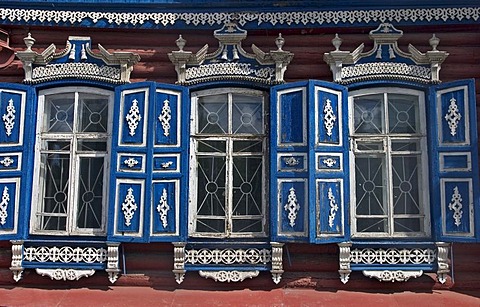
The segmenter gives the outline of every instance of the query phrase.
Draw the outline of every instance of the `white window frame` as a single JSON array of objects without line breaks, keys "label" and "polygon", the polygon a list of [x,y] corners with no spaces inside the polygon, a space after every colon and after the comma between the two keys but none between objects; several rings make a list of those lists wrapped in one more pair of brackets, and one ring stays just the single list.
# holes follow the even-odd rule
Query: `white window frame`
[{"label": "white window frame", "polygon": [[[34,170],[34,181],[32,197],[32,202],[30,221],[30,234],[55,235],[66,236],[70,235],[89,236],[102,236],[106,235],[107,223],[107,211],[111,144],[112,122],[114,92],[94,87],[86,86],[69,86],[67,87],[59,87],[40,91],[38,97],[38,104],[35,145]],[[101,228],[78,228],[76,224],[77,216],[78,180],[78,176],[69,179],[69,200],[67,206],[66,230],[42,230],[40,217],[43,210],[43,187],[44,179],[41,175],[42,161],[41,162],[42,146],[42,142],[48,140],[64,140],[70,142],[70,174],[76,174],[80,166],[80,158],[85,157],[104,157],[103,176],[102,215]],[[74,126],[78,126],[78,101],[79,93],[105,95],[108,99],[108,113],[106,138],[95,133],[82,133],[81,139],[94,141],[100,139],[105,141],[106,145],[106,152],[85,152],[77,153],[78,138],[72,133],[43,133],[43,129],[45,117],[45,97],[50,95],[61,94],[74,94],[75,98],[74,106],[75,110]]]},{"label": "white window frame", "polygon": [[[427,137],[426,94],[422,91],[404,88],[392,87],[377,87],[353,91],[349,92],[349,112],[348,116],[349,120],[350,142],[349,160],[351,173],[350,176],[350,191],[351,201],[350,212],[352,220],[351,225],[351,234],[352,238],[426,238],[431,236],[430,211],[429,182],[429,171],[428,167],[429,161],[427,146]],[[392,157],[390,145],[390,134],[378,135],[370,134],[354,134],[354,98],[359,96],[374,95],[377,94],[395,94],[412,95],[418,97],[419,107],[419,114],[420,133],[415,135],[407,134],[395,134],[394,139],[409,139],[409,137],[420,138],[421,164],[421,169],[419,169],[421,179],[419,180],[421,192],[419,196],[422,205],[423,225],[421,225],[423,231],[417,232],[394,232],[393,201],[393,176],[391,173]],[[355,139],[366,139],[373,140],[375,139],[384,141],[384,150],[386,157],[386,164],[388,167],[386,177],[388,204],[387,223],[386,232],[357,232],[356,195],[355,143]],[[388,127],[388,117],[383,123]],[[388,108],[388,104],[384,104],[384,108]]]},{"label": "white window frame", "polygon": [[[268,204],[267,200],[268,190],[268,175],[267,171],[269,163],[268,158],[268,115],[269,97],[267,92],[251,89],[227,87],[195,92],[191,94],[190,145],[190,163],[189,168],[190,172],[189,197],[189,222],[188,233],[190,237],[217,238],[263,238],[267,236],[268,228]],[[198,185],[197,162],[197,139],[208,140],[219,140],[226,141],[227,160],[232,156],[233,150],[232,146],[233,140],[239,140],[258,139],[263,137],[262,148],[262,174],[263,178],[262,211],[262,232],[233,232],[231,228],[232,222],[232,195],[233,175],[228,175],[233,173],[233,163],[226,162],[228,166],[226,172],[228,196],[226,198],[227,206],[225,219],[227,224],[225,228],[225,233],[205,232],[196,232],[197,214],[197,191]],[[233,135],[225,134],[207,135],[197,134],[198,129],[196,116],[197,112],[198,98],[217,94],[243,94],[263,97],[263,136],[258,135],[244,134]],[[231,108],[229,108],[229,118],[231,118]]]}]

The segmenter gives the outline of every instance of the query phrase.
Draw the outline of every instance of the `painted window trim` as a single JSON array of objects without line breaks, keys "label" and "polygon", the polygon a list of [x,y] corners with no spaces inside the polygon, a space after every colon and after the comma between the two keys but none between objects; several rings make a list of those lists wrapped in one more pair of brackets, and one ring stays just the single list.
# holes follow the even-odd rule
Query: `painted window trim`
[{"label": "painted window trim", "polygon": [[[74,161],[77,167],[80,157],[104,156],[103,201],[102,229],[86,229],[83,231],[74,226],[76,223],[71,222],[76,218],[76,210],[68,214],[67,218],[68,222],[66,231],[51,230],[40,230],[37,213],[41,212],[43,203],[39,198],[42,194],[41,189],[42,184],[33,185],[33,192],[31,197],[30,230],[30,234],[35,235],[39,234],[46,235],[68,236],[72,235],[87,236],[105,236],[107,230],[108,212],[109,180],[110,168],[112,133],[112,119],[113,111],[111,107],[108,112],[107,128],[106,151],[104,154],[88,153],[75,154]],[[41,149],[41,141],[49,138],[41,136],[42,127],[45,109],[45,96],[50,95],[66,93],[89,93],[93,91],[93,93],[107,96],[109,101],[109,106],[113,106],[114,92],[91,86],[67,86],[41,90],[36,101],[38,104],[35,143],[33,180],[38,182],[43,181],[40,177]],[[73,200],[78,195],[76,190],[72,196]],[[69,204],[68,206],[76,209],[76,204]],[[76,177],[69,184],[75,185]]]},{"label": "painted window trim", "polygon": [[[426,238],[430,238],[431,236],[430,192],[422,193],[423,213],[424,218],[423,223],[423,232],[411,233],[400,233],[394,234],[392,229],[388,229],[388,233],[377,233],[373,232],[367,233],[359,233],[356,229],[356,214],[355,175],[355,153],[353,137],[355,137],[353,133],[354,118],[352,113],[353,111],[353,98],[360,96],[374,94],[405,94],[419,96],[419,105],[420,127],[421,133],[417,136],[421,137],[420,146],[422,167],[421,172],[421,185],[423,190],[429,190],[429,169],[428,171],[429,160],[427,146],[428,146],[427,123],[426,109],[428,104],[428,97],[426,93],[422,91],[398,87],[395,85],[391,87],[375,87],[351,91],[350,90],[348,100],[349,106],[349,137],[351,140],[351,146],[349,156],[349,163],[351,172],[350,177],[350,205],[351,227],[351,235],[352,239],[365,239],[369,238],[382,239],[394,238],[399,239]],[[393,207],[389,205],[388,219],[392,221],[391,227],[393,227],[393,216],[391,211]],[[392,185],[390,176],[388,186]],[[389,196],[392,191],[386,192]],[[361,135],[356,138],[364,138]]]},{"label": "painted window trim", "polygon": [[[268,193],[263,193],[262,197],[263,205],[263,211],[262,224],[263,232],[259,233],[247,232],[237,233],[229,232],[221,234],[213,233],[200,233],[195,231],[196,222],[197,184],[197,170],[196,166],[197,162],[196,154],[196,150],[197,124],[196,115],[198,98],[204,96],[220,94],[238,93],[243,94],[248,94],[263,97],[263,123],[264,134],[262,135],[263,141],[263,162],[262,171],[264,191],[268,188],[268,168],[270,164],[268,160],[268,151],[267,149],[269,140],[268,133],[268,126],[269,120],[267,111],[269,106],[268,93],[260,90],[231,87],[208,89],[191,93],[190,135],[190,156],[189,167],[190,181],[189,185],[188,218],[188,236],[194,238],[213,238],[217,239],[236,238],[264,238],[268,237],[268,227],[269,208]],[[205,136],[205,138],[226,140],[232,138],[227,134],[223,136]],[[242,139],[244,135],[239,135],[238,138]],[[225,219],[229,219],[228,215]]]}]

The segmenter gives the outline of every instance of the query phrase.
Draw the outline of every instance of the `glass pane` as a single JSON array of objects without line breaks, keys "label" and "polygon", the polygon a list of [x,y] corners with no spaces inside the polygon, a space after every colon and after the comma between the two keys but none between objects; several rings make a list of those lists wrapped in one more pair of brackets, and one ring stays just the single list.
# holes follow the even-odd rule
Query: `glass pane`
[{"label": "glass pane", "polygon": [[70,156],[67,154],[42,154],[42,161],[45,161],[42,165],[44,174],[43,206],[41,213],[43,217],[41,224],[41,228],[44,230],[66,230],[66,219],[69,188]]},{"label": "glass pane", "polygon": [[357,218],[357,232],[372,232],[383,233],[387,232],[388,226],[387,222],[387,218]]},{"label": "glass pane", "polygon": [[233,151],[236,152],[242,152],[261,153],[263,150],[263,144],[262,140],[255,140],[251,141],[234,141],[233,146]]},{"label": "glass pane", "polygon": [[390,94],[388,96],[389,129],[389,133],[419,133],[418,110],[418,97],[410,95]]},{"label": "glass pane", "polygon": [[215,141],[207,140],[198,140],[197,144],[197,148],[198,152],[208,152],[206,153],[212,152],[225,153],[226,151],[226,142],[224,141],[219,141],[213,140]]},{"label": "glass pane", "polygon": [[394,203],[393,205],[395,214],[418,214],[421,212],[420,195],[419,191],[420,186],[419,175],[420,157],[414,156],[394,156],[392,159],[393,187],[393,199]]},{"label": "glass pane", "polygon": [[103,183],[104,157],[80,157],[79,176],[79,181],[77,205],[77,228],[102,228],[103,202]]},{"label": "glass pane", "polygon": [[232,222],[233,233],[250,232],[259,233],[263,232],[263,228],[262,217],[253,219],[233,219]]},{"label": "glass pane", "polygon": [[383,140],[377,141],[370,141],[362,139],[363,140],[360,140],[356,141],[356,150],[363,151],[384,151],[384,144]]},{"label": "glass pane", "polygon": [[417,152],[420,151],[421,146],[420,145],[420,140],[412,139],[408,139],[410,140],[392,140],[391,143],[392,151]]},{"label": "glass pane", "polygon": [[95,141],[83,140],[79,140],[77,150],[80,151],[99,152],[106,152],[107,145],[105,141]]},{"label": "glass pane", "polygon": [[247,157],[233,157],[233,208],[232,212],[233,216],[250,215],[261,215],[263,212],[263,206],[262,197],[263,193],[262,158],[261,156],[254,157],[252,156]]},{"label": "glass pane", "polygon": [[354,98],[354,129],[355,133],[372,134],[381,134],[385,132],[384,126],[385,118],[384,114],[383,99],[383,94],[377,95],[370,95],[358,97]]},{"label": "glass pane", "polygon": [[223,219],[206,219],[198,218],[197,221],[196,226],[196,230],[197,232],[214,233],[225,233],[225,220]]},{"label": "glass pane", "polygon": [[422,231],[421,227],[422,223],[422,219],[420,218],[404,218],[400,219],[395,217],[394,222],[394,231],[397,232],[420,232]]},{"label": "glass pane", "polygon": [[356,210],[356,215],[386,215],[388,212],[387,208],[388,204],[386,200],[386,190],[384,177],[385,175],[385,162],[384,157],[378,156],[373,156],[369,157],[356,157],[355,162]]},{"label": "glass pane", "polygon": [[197,169],[198,175],[197,202],[197,215],[212,216],[225,216],[226,196],[225,186],[226,172],[225,157],[198,157]]},{"label": "glass pane", "polygon": [[46,112],[45,121],[44,131],[49,132],[73,132],[74,112],[74,102],[75,100],[73,92],[72,94],[64,94],[52,95],[46,96],[45,111]]},{"label": "glass pane", "polygon": [[70,151],[70,143],[69,141],[63,142],[65,141],[45,141],[46,145],[46,150],[53,151]]},{"label": "glass pane", "polygon": [[263,134],[263,98],[259,96],[249,96],[245,95],[233,94],[232,117],[232,124],[233,134],[243,133],[254,134]]},{"label": "glass pane", "polygon": [[228,128],[228,95],[213,95],[211,96],[200,97],[198,100],[197,111],[198,133],[205,134],[225,134],[229,133]]},{"label": "glass pane", "polygon": [[108,98],[104,96],[98,95],[81,93],[79,97],[80,103],[80,125],[79,132],[107,132],[108,114]]}]

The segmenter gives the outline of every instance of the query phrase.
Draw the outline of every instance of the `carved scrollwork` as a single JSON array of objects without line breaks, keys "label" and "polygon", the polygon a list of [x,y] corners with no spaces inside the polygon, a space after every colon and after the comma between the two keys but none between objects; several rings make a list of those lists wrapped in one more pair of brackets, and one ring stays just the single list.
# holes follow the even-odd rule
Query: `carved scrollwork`
[{"label": "carved scrollwork", "polygon": [[444,117],[450,129],[451,136],[455,136],[457,132],[458,124],[461,120],[462,116],[459,111],[456,103],[456,99],[452,97],[450,100],[450,103],[447,114]]},{"label": "carved scrollwork", "polygon": [[168,211],[170,210],[170,207],[167,202],[167,190],[164,188],[162,192],[162,194],[159,203],[156,208],[160,216],[160,219],[162,222],[163,227],[166,228],[168,225],[167,219],[168,215]]},{"label": "carved scrollwork", "polygon": [[329,200],[330,211],[329,213],[328,220],[330,229],[331,228],[333,228],[334,224],[335,217],[339,207],[335,201],[335,196],[334,198],[333,192],[331,188],[329,188],[328,191],[327,196]]},{"label": "carved scrollwork", "polygon": [[0,224],[4,225],[8,216],[8,212],[7,211],[10,199],[10,196],[8,192],[8,188],[5,186],[3,190],[2,196],[0,204]]},{"label": "carved scrollwork", "polygon": [[327,135],[330,136],[332,135],[332,131],[334,127],[336,121],[336,117],[334,113],[333,108],[331,104],[331,100],[330,99],[326,99],[323,112],[324,112],[324,125],[327,132]]},{"label": "carved scrollwork", "polygon": [[284,210],[288,212],[288,218],[290,223],[289,223],[291,227],[294,227],[297,216],[298,211],[300,210],[300,206],[298,203],[295,190],[292,186],[289,191],[289,194],[287,198],[287,202],[284,207]]},{"label": "carved scrollwork", "polygon": [[44,276],[48,276],[53,280],[58,280],[71,281],[78,280],[83,277],[88,277],[92,276],[95,272],[96,271],[92,269],[88,270],[68,269],[41,269],[37,268],[36,271],[39,275]]},{"label": "carved scrollwork", "polygon": [[129,158],[124,160],[124,164],[130,168],[132,168],[139,163],[139,161],[132,157]]},{"label": "carved scrollwork", "polygon": [[462,208],[462,199],[458,186],[456,186],[452,195],[451,201],[448,206],[449,210],[453,211],[453,217],[456,226],[460,226],[463,213]]},{"label": "carved scrollwork", "polygon": [[11,135],[13,128],[15,124],[15,115],[16,111],[13,103],[13,99],[10,99],[8,104],[6,108],[6,112],[7,113],[3,114],[2,119],[4,123],[6,135],[9,136]]},{"label": "carved scrollwork", "polygon": [[124,215],[125,221],[125,225],[130,227],[131,223],[131,219],[133,218],[134,214],[138,207],[136,203],[135,202],[135,198],[133,194],[133,190],[134,189],[130,188],[127,190],[127,194],[123,203],[122,204],[122,211]]},{"label": "carved scrollwork", "polygon": [[256,277],[260,274],[258,270],[252,271],[239,271],[235,270],[231,271],[227,271],[221,270],[223,271],[199,271],[199,275],[206,278],[210,278],[213,279],[218,282],[241,282],[247,278],[251,278]]},{"label": "carved scrollwork", "polygon": [[405,271],[401,270],[385,270],[381,271],[371,270],[364,270],[363,273],[365,276],[378,279],[379,281],[396,282],[405,282],[412,278],[416,278],[424,274],[422,270]]},{"label": "carved scrollwork", "polygon": [[286,165],[291,166],[297,166],[300,162],[300,160],[293,157],[284,157],[283,159]]},{"label": "carved scrollwork", "polygon": [[165,136],[169,136],[170,132],[170,122],[172,117],[171,114],[171,110],[168,99],[167,101],[166,99],[163,104],[162,110],[160,115],[159,115],[158,119],[162,125],[163,131],[164,129],[164,134]]},{"label": "carved scrollwork", "polygon": [[0,164],[1,164],[6,167],[8,167],[14,163],[14,160],[12,158],[7,156],[7,157],[3,158],[5,159],[0,160]]},{"label": "carved scrollwork", "polygon": [[142,118],[140,114],[140,111],[138,105],[138,100],[134,99],[127,115],[126,116],[126,120],[129,128],[129,132],[130,136],[134,136],[139,123]]}]

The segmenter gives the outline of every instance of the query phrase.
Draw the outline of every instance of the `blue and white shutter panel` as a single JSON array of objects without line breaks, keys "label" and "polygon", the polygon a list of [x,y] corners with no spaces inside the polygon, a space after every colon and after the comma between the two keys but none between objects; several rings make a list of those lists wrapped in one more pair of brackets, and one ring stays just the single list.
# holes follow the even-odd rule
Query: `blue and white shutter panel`
[{"label": "blue and white shutter panel", "polygon": [[151,155],[148,144],[148,125],[152,86],[152,82],[146,82],[117,87],[115,94],[115,99],[112,140],[109,215],[108,235],[110,240],[121,241],[134,241],[141,242],[146,241],[145,226],[145,216],[148,211],[147,205],[150,199],[149,194],[149,188],[146,183],[152,181],[148,171],[148,159]]},{"label": "blue and white shutter panel", "polygon": [[337,242],[346,240],[349,231],[345,228],[347,215],[346,208],[349,199],[348,152],[348,94],[346,88],[336,84],[325,82],[310,81],[309,86],[309,150],[309,182],[310,242],[317,243]]},{"label": "blue and white shutter panel", "polygon": [[478,152],[474,80],[463,80],[454,82],[442,84],[431,89],[430,102],[430,129],[429,133],[430,141],[431,160],[430,169],[432,178],[430,188],[431,201],[434,220],[434,227],[435,239],[448,242],[459,241],[473,241],[478,238],[480,210],[479,205]]},{"label": "blue and white shutter panel", "polygon": [[272,240],[281,242],[302,241],[308,241],[308,149],[307,145],[308,139],[307,120],[308,104],[308,82],[299,82],[291,84],[276,86],[271,88],[271,116],[270,161],[271,167],[270,172],[271,178],[270,182],[271,202],[271,226]]},{"label": "blue and white shutter panel", "polygon": [[[14,84],[0,83],[0,116],[1,120],[0,127],[0,240],[16,239],[20,237],[28,219],[24,218],[28,213],[26,204],[21,204],[29,198],[29,189],[25,186],[29,181],[31,173],[26,169],[28,164],[22,161],[34,152],[27,150],[24,145],[24,138],[32,132],[26,128],[25,119],[27,116],[27,107],[31,109],[33,104],[27,102],[33,96],[29,87]],[[33,127],[33,124],[28,127]]]}]

